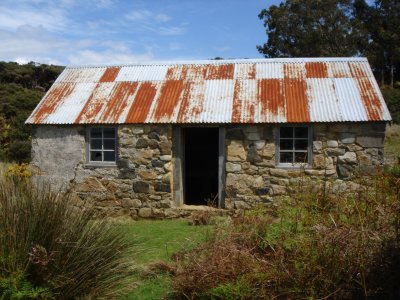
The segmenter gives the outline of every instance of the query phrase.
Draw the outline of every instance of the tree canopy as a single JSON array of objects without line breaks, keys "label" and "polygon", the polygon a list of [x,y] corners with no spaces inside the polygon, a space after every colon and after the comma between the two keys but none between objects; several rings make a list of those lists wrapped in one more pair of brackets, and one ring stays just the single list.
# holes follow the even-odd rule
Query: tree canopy
[{"label": "tree canopy", "polygon": [[63,67],[58,66],[37,64],[32,62],[27,64],[22,65],[12,62],[0,62],[0,160],[22,162],[30,160],[31,143],[30,139],[31,133],[31,128],[25,125],[24,122],[44,95],[45,91],[49,89],[52,84],[63,69]]},{"label": "tree canopy", "polygon": [[385,83],[387,77],[392,87],[395,81],[400,79],[399,69],[400,65],[400,0],[377,0],[373,2],[364,0],[287,0],[281,2],[279,6],[274,5],[260,11],[259,18],[263,20],[267,36],[267,42],[256,47],[266,57],[296,57],[367,56],[376,74],[380,79],[381,84]]}]

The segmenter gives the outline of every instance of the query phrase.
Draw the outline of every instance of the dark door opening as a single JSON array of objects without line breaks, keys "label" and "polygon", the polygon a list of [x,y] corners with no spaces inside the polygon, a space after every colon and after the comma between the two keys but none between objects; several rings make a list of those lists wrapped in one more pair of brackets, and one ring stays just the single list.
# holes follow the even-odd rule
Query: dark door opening
[{"label": "dark door opening", "polygon": [[218,206],[218,201],[217,197],[218,193],[218,152],[219,128],[184,128],[184,147],[185,151],[184,168],[184,194],[185,204],[192,205],[207,205],[211,201],[215,200],[214,206]]}]

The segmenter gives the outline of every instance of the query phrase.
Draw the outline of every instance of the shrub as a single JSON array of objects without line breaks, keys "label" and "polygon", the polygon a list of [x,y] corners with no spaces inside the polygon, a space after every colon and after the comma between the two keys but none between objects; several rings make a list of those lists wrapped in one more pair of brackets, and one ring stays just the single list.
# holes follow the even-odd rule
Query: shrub
[{"label": "shrub", "polygon": [[230,225],[216,227],[214,238],[191,251],[181,254],[177,261],[177,274],[174,279],[173,286],[177,297],[196,299],[206,298],[219,299],[287,298],[291,299],[314,298],[328,298],[345,299],[375,297],[394,299],[399,296],[400,290],[397,283],[400,270],[400,206],[397,187],[393,183],[394,177],[388,173],[373,177],[362,177],[357,184],[347,184],[351,189],[342,190],[328,181],[312,182],[301,181],[295,197],[286,200],[274,211],[260,210],[246,213],[240,217],[233,219]]},{"label": "shrub", "polygon": [[26,163],[21,163],[23,164],[13,164],[9,166],[8,167],[5,173],[5,176],[8,177],[13,177],[28,178],[32,176],[31,172],[28,170],[28,166],[30,166]]},{"label": "shrub", "polygon": [[0,288],[0,295],[8,293],[12,288],[4,288],[16,274],[20,274],[17,281],[26,287],[24,291],[39,292],[37,298],[50,293],[56,299],[84,298],[82,297],[108,298],[113,297],[123,292],[122,287],[128,287],[127,282],[131,273],[131,260],[129,254],[134,246],[127,238],[118,226],[110,224],[104,220],[92,220],[90,212],[76,209],[71,205],[71,198],[68,194],[50,192],[49,187],[34,188],[28,180],[12,177],[6,177],[0,180],[0,278],[3,284]]}]

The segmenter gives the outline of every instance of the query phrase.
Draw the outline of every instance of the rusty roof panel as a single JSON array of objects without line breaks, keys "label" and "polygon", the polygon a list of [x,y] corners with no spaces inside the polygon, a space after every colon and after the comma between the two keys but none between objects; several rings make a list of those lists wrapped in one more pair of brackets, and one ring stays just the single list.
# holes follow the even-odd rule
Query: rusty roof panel
[{"label": "rusty roof panel", "polygon": [[307,62],[306,64],[305,62],[306,76],[308,78],[327,78],[327,67],[326,63],[322,62]]},{"label": "rusty roof panel", "polygon": [[270,123],[268,122],[277,123],[285,122],[286,118],[285,97],[283,89],[283,80],[275,79],[263,79],[258,81],[258,94],[260,109],[260,122]]},{"label": "rusty roof panel", "polygon": [[307,96],[307,87],[304,79],[293,79],[285,78],[283,81],[284,91],[286,102],[286,114],[287,122],[294,123],[304,123],[310,122],[309,104]]},{"label": "rusty roof panel", "polygon": [[28,119],[28,124],[109,124],[132,123],[272,123],[299,122],[382,121],[390,121],[391,117],[366,59],[362,58],[284,58],[276,59],[205,61],[193,61],[182,63],[164,63],[136,65],[87,67],[70,67],[65,69]]},{"label": "rusty roof panel", "polygon": [[98,83],[89,98],[86,102],[78,116],[75,121],[75,123],[80,123],[91,124],[100,123],[103,121],[100,118],[106,108],[107,104],[110,100],[110,95],[115,85],[115,82],[108,82],[104,83]]},{"label": "rusty roof panel", "polygon": [[87,101],[95,88],[97,84],[95,83],[75,83],[74,88],[70,94],[62,98],[59,102],[53,113],[49,114],[45,120],[49,124],[74,124],[76,119],[83,109]]}]

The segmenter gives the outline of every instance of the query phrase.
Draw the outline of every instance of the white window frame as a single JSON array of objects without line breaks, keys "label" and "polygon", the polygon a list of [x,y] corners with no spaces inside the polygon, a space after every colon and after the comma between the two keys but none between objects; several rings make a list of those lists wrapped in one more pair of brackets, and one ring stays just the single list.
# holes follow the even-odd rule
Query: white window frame
[{"label": "white window frame", "polygon": [[[275,136],[276,138],[276,166],[284,168],[308,168],[311,166],[312,158],[312,145],[313,141],[312,137],[313,135],[312,130],[312,126],[303,124],[289,124],[287,125],[282,125],[277,127]],[[299,127],[303,127],[308,129],[308,138],[307,136],[308,143],[307,150],[304,150],[305,153],[307,153],[307,161],[303,163],[298,163],[294,162],[290,163],[284,163],[280,162],[280,156],[281,152],[288,152],[292,153],[299,152],[304,152],[302,151],[296,151],[295,149],[289,150],[280,150],[280,140],[281,142],[280,132],[281,128],[285,128],[286,127],[294,128]],[[293,140],[297,140],[296,139],[293,134]],[[294,147],[295,142],[292,146]]]},{"label": "white window frame", "polygon": [[[86,137],[87,135],[87,149],[86,154],[87,152],[87,158],[86,160],[88,165],[114,166],[116,166],[118,157],[118,128],[115,126],[92,126],[87,128]],[[91,147],[91,143],[92,139],[100,139],[102,142],[102,149],[92,149]],[[91,160],[91,151],[97,151],[101,152],[102,156],[102,160],[100,161]],[[114,151],[115,153],[115,157],[114,161],[104,161],[104,152],[111,152]],[[104,149],[104,139],[109,140],[114,140],[114,142],[115,146],[113,150],[109,149]],[[92,138],[91,133],[92,129],[101,129],[102,131],[102,137],[100,138]],[[105,138],[104,136],[104,129],[113,129],[115,134],[114,138]]]}]

